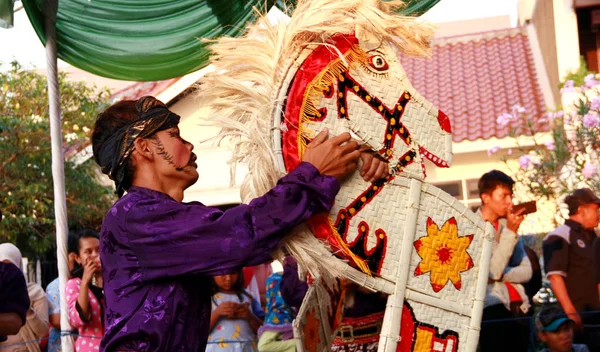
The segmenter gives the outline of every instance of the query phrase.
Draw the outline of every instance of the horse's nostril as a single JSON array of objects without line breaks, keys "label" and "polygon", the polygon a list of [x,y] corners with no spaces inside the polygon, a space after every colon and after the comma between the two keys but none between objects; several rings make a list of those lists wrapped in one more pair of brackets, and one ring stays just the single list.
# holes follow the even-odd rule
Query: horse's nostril
[{"label": "horse's nostril", "polygon": [[438,121],[440,125],[440,126],[444,131],[448,133],[452,133],[451,124],[450,120],[447,115],[440,110],[439,112],[438,110]]}]

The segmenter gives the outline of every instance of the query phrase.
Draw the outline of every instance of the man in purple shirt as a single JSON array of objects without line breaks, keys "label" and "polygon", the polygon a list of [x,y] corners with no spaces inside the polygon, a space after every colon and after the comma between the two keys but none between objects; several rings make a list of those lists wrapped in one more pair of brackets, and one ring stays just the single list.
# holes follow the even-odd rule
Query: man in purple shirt
[{"label": "man in purple shirt", "polygon": [[[164,104],[152,97],[145,97],[136,101],[122,101],[110,107],[98,117],[92,137],[94,159],[114,181],[118,195],[128,193],[117,201],[105,217],[101,232],[101,255],[106,305],[105,312],[105,333],[101,346],[102,351],[204,351],[207,340],[210,314],[210,276],[226,274],[245,266],[257,265],[268,260],[284,235],[315,213],[329,211],[339,187],[337,179],[355,170],[360,156],[359,145],[346,134],[327,139],[327,131],[320,133],[308,147],[299,166],[280,180],[275,188],[246,205],[241,205],[223,212],[196,202],[182,203],[184,190],[196,182],[198,175],[192,144],[182,139],[178,128],[179,116],[171,112]],[[379,170],[376,160],[372,159],[361,170]],[[373,173],[365,171],[363,177],[374,178]]]}]

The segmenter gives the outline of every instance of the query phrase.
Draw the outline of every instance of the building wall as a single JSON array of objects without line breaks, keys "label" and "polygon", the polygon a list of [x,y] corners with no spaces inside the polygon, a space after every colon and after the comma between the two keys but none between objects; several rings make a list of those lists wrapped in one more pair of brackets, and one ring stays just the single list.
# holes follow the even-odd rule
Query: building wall
[{"label": "building wall", "polygon": [[558,0],[553,0],[555,19],[555,33],[557,46],[559,78],[562,79],[570,72],[578,69],[580,65],[580,52],[577,15],[572,1]]},{"label": "building wall", "polygon": [[[555,101],[560,101],[560,96],[558,87],[561,81],[569,72],[579,69],[579,59],[580,55],[578,30],[577,23],[577,17],[572,2],[561,0],[540,0],[536,1],[531,20],[535,28],[547,73],[552,88]],[[531,2],[524,0],[522,6],[524,6],[523,12],[526,13],[526,8],[531,5]],[[524,18],[528,18],[524,14]]]},{"label": "building wall", "polygon": [[194,151],[197,156],[199,178],[197,182],[185,192],[185,201],[198,201],[211,206],[231,204],[237,204],[241,202],[239,188],[248,170],[241,165],[237,168],[235,178],[231,174],[230,161],[232,153],[226,142],[219,146],[211,139],[217,134],[219,129],[215,127],[203,125],[203,119],[212,112],[207,109],[200,109],[194,97],[184,97],[169,108],[182,117],[179,127],[183,138],[194,144]]},{"label": "building wall", "polygon": [[546,0],[544,1],[538,1],[533,12],[531,20],[535,28],[547,73],[550,85],[553,89],[553,96],[556,102],[560,99],[559,93],[557,88],[560,82],[559,69],[558,65],[556,37],[555,34],[556,30],[554,20],[554,8],[552,0]]},{"label": "building wall", "polygon": [[520,25],[524,25],[531,21],[533,14],[537,1],[538,0],[519,0],[518,3],[518,24]]}]

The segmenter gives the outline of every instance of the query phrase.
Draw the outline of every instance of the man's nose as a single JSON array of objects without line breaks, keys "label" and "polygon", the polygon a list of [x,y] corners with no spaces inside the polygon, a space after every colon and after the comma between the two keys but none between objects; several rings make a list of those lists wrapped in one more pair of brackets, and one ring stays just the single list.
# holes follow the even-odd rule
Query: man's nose
[{"label": "man's nose", "polygon": [[186,140],[184,140],[184,142],[186,145],[189,151],[193,151],[194,147],[194,144],[193,144]]}]

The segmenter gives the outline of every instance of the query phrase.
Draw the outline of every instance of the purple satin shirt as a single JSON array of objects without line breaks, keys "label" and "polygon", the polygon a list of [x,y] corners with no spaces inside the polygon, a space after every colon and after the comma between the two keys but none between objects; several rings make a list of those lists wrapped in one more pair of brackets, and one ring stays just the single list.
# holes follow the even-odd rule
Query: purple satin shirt
[{"label": "purple satin shirt", "polygon": [[278,182],[277,186],[263,196],[253,200],[249,205],[240,205],[224,212],[197,202],[179,203],[166,194],[145,188],[131,187],[126,195],[116,202],[105,217],[101,232],[101,255],[105,294],[105,332],[101,345],[101,351],[205,351],[211,311],[210,300],[210,276],[230,273],[242,267],[257,265],[270,259],[270,254],[277,246],[284,235],[314,214],[330,210],[340,185],[334,178],[320,175],[315,167],[308,163],[303,163]]}]

